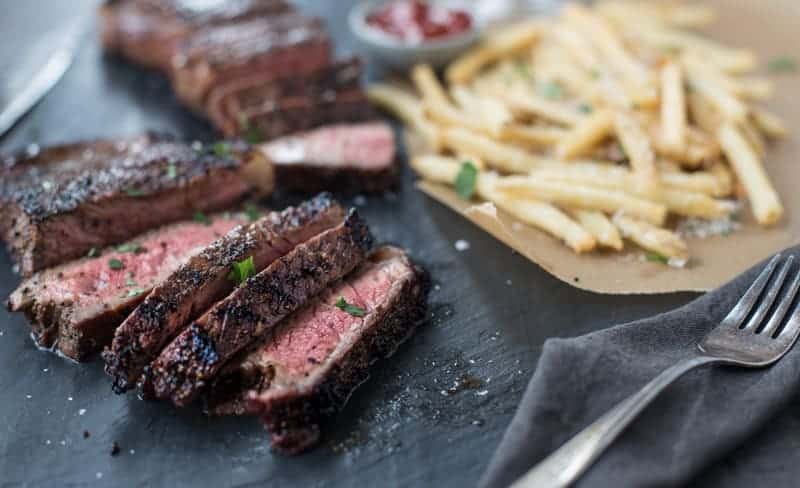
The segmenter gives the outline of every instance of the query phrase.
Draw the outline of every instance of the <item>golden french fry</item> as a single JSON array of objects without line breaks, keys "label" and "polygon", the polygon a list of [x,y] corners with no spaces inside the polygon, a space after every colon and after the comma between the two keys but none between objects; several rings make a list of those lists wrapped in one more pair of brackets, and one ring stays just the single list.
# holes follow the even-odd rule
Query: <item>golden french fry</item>
[{"label": "golden french fry", "polygon": [[783,207],[777,194],[759,158],[739,128],[734,123],[725,123],[719,128],[718,137],[723,151],[748,195],[756,220],[763,225],[773,225],[779,221],[783,214]]},{"label": "golden french fry", "polygon": [[605,110],[598,110],[578,124],[561,139],[557,145],[555,153],[558,158],[562,160],[572,159],[579,156],[587,153],[611,134],[614,127],[614,120],[612,112]]},{"label": "golden french fry", "polygon": [[638,193],[654,197],[659,191],[659,183],[658,170],[656,166],[655,155],[649,137],[635,118],[621,111],[617,111],[614,116],[614,125],[616,134],[629,159],[632,168],[638,179],[637,188]]},{"label": "golden french fry", "polygon": [[538,147],[545,146],[550,146],[558,144],[566,134],[565,130],[559,128],[549,127],[529,126],[518,124],[508,124],[503,127],[498,138],[502,141],[519,144],[521,145]]},{"label": "golden french fry", "polygon": [[452,97],[458,104],[463,112],[474,114],[483,119],[486,125],[491,128],[491,132],[495,134],[501,133],[504,126],[513,122],[513,115],[509,109],[500,101],[496,99],[479,95],[472,90],[463,85],[455,85],[450,88],[450,93]]},{"label": "golden french fry", "polygon": [[586,185],[582,186],[556,181],[541,180],[529,177],[510,176],[497,181],[497,189],[521,198],[531,198],[569,207],[601,211],[611,213],[622,211],[658,225],[663,225],[667,215],[667,209],[664,205],[630,195],[624,192],[599,188]]},{"label": "golden french fry", "polygon": [[686,140],[687,115],[682,68],[676,63],[669,63],[661,69],[661,142],[670,151],[678,153],[685,147]]},{"label": "golden french fry", "polygon": [[492,124],[487,119],[475,116],[471,113],[467,113],[456,108],[451,105],[434,101],[425,100],[423,104],[424,113],[428,118],[441,126],[450,127],[462,127],[467,128],[473,131],[483,133],[494,136],[499,134],[503,128]]},{"label": "golden french fry", "polygon": [[765,140],[758,128],[749,121],[739,125],[739,128],[750,144],[753,149],[760,158],[765,158],[767,154],[767,149]]},{"label": "golden french fry", "polygon": [[782,120],[777,116],[763,109],[753,109],[751,112],[751,117],[756,125],[767,138],[781,138],[786,136],[788,132]]},{"label": "golden french fry", "polygon": [[473,154],[481,158],[492,167],[510,173],[524,173],[539,165],[539,159],[534,155],[516,147],[498,142],[479,133],[458,127],[451,127],[443,130],[441,134],[441,140],[443,145],[452,151]]},{"label": "golden french fry", "polygon": [[426,64],[421,64],[413,66],[411,74],[411,78],[415,86],[422,96],[424,101],[439,105],[452,105],[446,93],[431,66]]},{"label": "golden french fry", "polygon": [[531,116],[543,119],[558,124],[566,126],[573,126],[579,123],[584,116],[576,110],[561,103],[544,98],[532,92],[521,92],[518,90],[510,90],[506,87],[496,85],[485,88],[492,92],[493,95],[498,97],[505,102],[512,112],[525,116]]},{"label": "golden french fry", "polygon": [[677,234],[655,226],[648,222],[642,221],[620,213],[613,216],[613,221],[624,237],[632,241],[644,249],[655,252],[664,257],[684,261],[688,259],[689,254],[687,245]]},{"label": "golden french fry", "polygon": [[449,185],[453,185],[459,172],[461,167],[455,159],[448,157],[436,155],[421,155],[410,158],[410,166],[421,176],[426,180]]},{"label": "golden french fry", "polygon": [[367,89],[367,95],[371,103],[380,107],[389,112],[415,131],[423,136],[428,145],[435,150],[439,148],[439,129],[425,117],[421,101],[407,91],[391,85],[383,84],[372,84]]},{"label": "golden french fry", "polygon": [[724,119],[741,123],[745,121],[748,115],[748,110],[745,104],[729,91],[714,73],[712,69],[698,57],[691,55],[683,55],[682,60],[691,88],[696,91],[710,103]]},{"label": "golden french fry", "polygon": [[623,249],[624,245],[618,229],[613,224],[606,215],[601,212],[588,210],[574,209],[569,212],[576,221],[592,234],[599,245],[619,251]]}]

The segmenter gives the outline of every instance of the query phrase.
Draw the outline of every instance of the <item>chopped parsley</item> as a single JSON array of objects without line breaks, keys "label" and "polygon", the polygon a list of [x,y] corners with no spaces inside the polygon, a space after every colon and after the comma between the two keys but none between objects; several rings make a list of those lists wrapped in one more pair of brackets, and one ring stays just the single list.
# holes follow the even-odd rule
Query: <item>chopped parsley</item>
[{"label": "chopped parsley", "polygon": [[587,103],[581,103],[578,107],[579,111],[583,113],[587,114],[591,113],[593,110],[593,106]]},{"label": "chopped parsley", "polygon": [[258,220],[261,216],[261,211],[258,206],[254,203],[248,203],[245,207],[244,212],[248,219],[252,222]]},{"label": "chopped parsley", "polygon": [[125,190],[125,192],[128,196],[135,197],[141,197],[145,195],[146,193],[144,190],[136,188],[132,188]]},{"label": "chopped parsley", "polygon": [[352,316],[357,317],[364,317],[366,311],[358,306],[348,303],[344,297],[340,297],[335,304],[336,307]]},{"label": "chopped parsley", "polygon": [[241,284],[245,282],[249,278],[256,275],[256,271],[253,257],[251,256],[244,260],[233,264],[232,269],[228,276],[228,280]]},{"label": "chopped parsley", "polygon": [[599,69],[592,69],[589,74],[592,79],[595,80],[599,79],[601,77],[601,73]]},{"label": "chopped parsley", "polygon": [[225,142],[217,142],[211,146],[211,153],[218,157],[225,158],[229,157],[231,155],[232,149],[230,144]]},{"label": "chopped parsley", "polygon": [[134,276],[132,272],[127,273],[126,286],[130,287],[137,286],[137,285],[136,281],[132,278],[134,278]]},{"label": "chopped parsley", "polygon": [[561,98],[563,94],[563,90],[560,84],[554,82],[542,83],[539,89],[542,96],[549,99],[557,99]]},{"label": "chopped parsley", "polygon": [[110,259],[109,258],[108,264],[109,268],[113,270],[119,270],[124,269],[124,264],[121,260],[114,258]]},{"label": "chopped parsley", "polygon": [[520,60],[517,60],[514,65],[516,69],[520,76],[528,80],[533,79],[529,70],[529,66],[524,62]]},{"label": "chopped parsley", "polygon": [[457,194],[464,200],[470,200],[474,194],[478,175],[478,171],[474,164],[470,161],[464,161],[454,183]]},{"label": "chopped parsley", "polygon": [[794,59],[790,57],[786,56],[780,56],[770,60],[768,63],[767,68],[770,72],[775,73],[786,73],[793,72],[797,71],[798,67],[798,62]]},{"label": "chopped parsley", "polygon": [[262,130],[258,127],[245,124],[243,128],[243,139],[249,144],[257,144],[263,142],[266,138]]},{"label": "chopped parsley", "polygon": [[204,213],[200,211],[197,211],[193,216],[193,220],[196,222],[201,223],[206,225],[210,225],[212,224],[212,220],[209,216]]},{"label": "chopped parsley", "polygon": [[147,251],[147,249],[140,244],[136,243],[128,243],[126,244],[120,245],[115,248],[116,251],[122,253],[126,253],[139,254]]},{"label": "chopped parsley", "polygon": [[177,177],[177,167],[175,163],[170,163],[167,168],[167,177],[170,179],[176,179]]},{"label": "chopped parsley", "polygon": [[100,250],[96,249],[98,248],[93,247],[88,251],[87,256],[89,258],[95,258],[100,256],[101,254]]},{"label": "chopped parsley", "polygon": [[645,255],[646,259],[646,260],[650,262],[654,262],[664,264],[668,264],[670,259],[666,256],[662,255],[658,253],[649,253]]},{"label": "chopped parsley", "polygon": [[142,290],[138,289],[133,289],[135,290],[130,290],[127,292],[126,297],[130,298],[139,296],[143,294],[144,293]]}]

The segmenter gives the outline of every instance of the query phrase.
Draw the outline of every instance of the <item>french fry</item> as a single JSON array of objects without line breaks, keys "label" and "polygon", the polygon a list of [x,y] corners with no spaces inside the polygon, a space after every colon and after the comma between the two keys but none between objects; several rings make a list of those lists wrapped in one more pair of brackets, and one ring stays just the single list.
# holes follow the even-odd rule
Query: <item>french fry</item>
[{"label": "french fry", "polygon": [[437,127],[426,119],[420,100],[405,90],[386,84],[371,84],[367,90],[367,95],[371,103],[380,107],[389,112],[415,131],[423,136],[429,146],[434,149],[439,148],[439,131]]},{"label": "french fry", "polygon": [[603,212],[577,209],[573,209],[570,213],[575,220],[593,235],[599,245],[619,251],[623,249],[624,245],[618,230]]},{"label": "french fry", "polygon": [[499,170],[511,173],[524,173],[539,165],[539,159],[530,153],[519,148],[496,141],[479,133],[462,128],[451,127],[443,130],[441,134],[441,140],[443,145],[452,151],[473,154],[481,158],[490,166]]},{"label": "french fry", "polygon": [[632,196],[622,191],[609,190],[590,186],[580,186],[562,182],[542,180],[529,177],[511,176],[501,179],[497,184],[497,188],[502,191],[521,198],[531,198],[569,207],[613,213],[621,211],[658,225],[663,225],[667,215],[667,210],[665,206],[648,200]]},{"label": "french fry", "polygon": [[714,71],[710,68],[700,59],[691,55],[684,55],[682,61],[691,87],[710,103],[724,119],[741,123],[745,121],[748,115],[748,110],[745,104],[726,88],[719,78],[714,75]]},{"label": "french fry", "polygon": [[561,128],[548,127],[530,126],[518,124],[508,124],[503,127],[499,136],[501,141],[519,144],[525,146],[539,147],[556,145],[560,142],[567,132]]},{"label": "french fry", "polygon": [[648,222],[642,221],[620,213],[613,216],[613,221],[624,237],[632,241],[644,249],[655,252],[662,256],[679,260],[684,260],[688,259],[688,246],[678,235],[670,231],[655,226]]},{"label": "french fry", "polygon": [[751,112],[751,117],[756,125],[767,138],[782,138],[786,136],[788,132],[782,120],[777,116],[763,109],[753,109]]},{"label": "french fry", "polygon": [[734,123],[725,123],[720,127],[718,135],[722,149],[741,183],[747,192],[756,220],[763,225],[775,225],[783,215],[783,207],[778,196],[765,171],[762,163],[746,138]]},{"label": "french fry", "polygon": [[519,90],[511,90],[507,87],[495,85],[484,85],[478,89],[500,98],[510,108],[513,113],[523,116],[531,116],[543,119],[564,126],[573,126],[579,123],[583,117],[581,113],[561,103],[544,98],[533,92],[523,92]]},{"label": "french fry", "polygon": [[579,123],[560,140],[556,148],[555,153],[558,158],[562,160],[568,160],[587,153],[596,145],[604,140],[612,133],[614,126],[614,120],[613,115],[610,111],[604,110],[599,110]]},{"label": "french fry", "polygon": [[461,167],[455,159],[448,157],[428,154],[416,156],[410,159],[410,165],[416,172],[426,180],[449,185],[453,185],[456,179]]},{"label": "french fry", "polygon": [[428,118],[441,126],[452,127],[462,127],[467,128],[473,131],[493,136],[498,136],[502,130],[502,126],[497,126],[486,119],[476,116],[471,113],[464,112],[447,103],[442,103],[436,100],[425,100],[423,104],[424,113]]},{"label": "french fry", "polygon": [[656,195],[659,190],[659,183],[658,172],[655,162],[655,155],[648,136],[640,125],[632,116],[621,111],[617,111],[614,116],[614,125],[616,134],[630,161],[631,166],[638,179],[637,186],[638,193],[650,196]]},{"label": "french fry", "polygon": [[470,89],[463,85],[455,85],[450,88],[451,96],[459,105],[463,112],[472,113],[476,114],[485,120],[492,133],[497,134],[501,133],[504,126],[513,122],[513,115],[509,109],[499,100],[479,95]]},{"label": "french fry", "polygon": [[415,86],[422,96],[423,100],[432,104],[450,106],[451,104],[443,87],[437,78],[431,66],[426,64],[420,64],[412,67],[411,78]]},{"label": "french fry", "polygon": [[679,153],[684,148],[686,141],[687,114],[682,70],[679,64],[669,63],[661,69],[661,142],[670,152]]}]

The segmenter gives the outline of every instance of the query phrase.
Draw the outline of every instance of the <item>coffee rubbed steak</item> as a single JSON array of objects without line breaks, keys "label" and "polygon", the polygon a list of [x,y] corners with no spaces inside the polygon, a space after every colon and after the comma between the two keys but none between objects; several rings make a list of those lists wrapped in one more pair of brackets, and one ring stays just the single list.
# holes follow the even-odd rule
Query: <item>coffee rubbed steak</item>
[{"label": "coffee rubbed steak", "polygon": [[143,391],[145,396],[171,400],[176,406],[184,406],[191,402],[214,377],[227,361],[266,333],[287,315],[293,312],[364,262],[372,241],[368,227],[353,209],[340,225],[317,236],[276,261],[260,273],[246,281],[229,296],[205,314],[177,337],[161,353],[145,376]]},{"label": "coffee rubbed steak", "polygon": [[271,191],[273,175],[262,154],[243,145],[224,145],[227,151],[199,150],[179,142],[149,138],[132,141],[81,143],[49,149],[31,157],[13,158],[2,165],[14,173],[13,180],[0,186],[0,231],[23,276],[85,255],[91,249],[121,242],[158,226],[188,218],[199,212],[208,213],[228,208],[255,190],[263,194]]},{"label": "coffee rubbed steak", "polygon": [[111,346],[103,354],[107,372],[114,380],[113,387],[115,392],[120,393],[133,388],[147,364],[157,356],[163,347],[179,333],[187,324],[229,294],[236,284],[228,277],[234,264],[252,257],[255,271],[260,271],[302,243],[322,232],[339,225],[344,217],[344,210],[325,193],[296,207],[290,207],[280,212],[272,212],[250,225],[235,229],[193,257],[153,290],[116,331]]},{"label": "coffee rubbed steak", "polygon": [[23,282],[11,296],[8,304],[11,311],[24,312],[31,324],[33,338],[42,348],[55,348],[65,356],[76,361],[83,361],[111,343],[115,329],[155,286],[198,251],[246,220],[241,216],[219,216],[212,217],[211,223],[185,222],[170,225],[147,233],[123,245],[96,251],[89,257],[40,272]]},{"label": "coffee rubbed steak", "polygon": [[[403,251],[392,247],[383,247],[374,253],[366,264],[342,282],[332,287],[312,303],[282,322],[258,347],[236,361],[230,363],[216,381],[209,396],[209,411],[216,414],[233,414],[254,413],[260,416],[271,434],[273,449],[280,453],[297,454],[315,445],[320,438],[320,422],[327,416],[340,409],[356,387],[368,378],[370,365],[377,360],[389,356],[410,335],[424,318],[428,281],[423,271],[412,264]],[[353,308],[342,307],[342,299]]]},{"label": "coffee rubbed steak", "polygon": [[171,72],[173,88],[180,100],[190,107],[200,111],[204,110],[207,96],[213,88],[255,73],[262,72],[292,76],[325,66],[330,62],[332,48],[330,39],[322,20],[291,12],[267,18],[257,18],[236,23],[209,27],[193,34],[180,48],[174,57]]},{"label": "coffee rubbed steak", "polygon": [[142,66],[166,71],[170,69],[173,56],[182,42],[199,29],[212,25],[222,25],[254,18],[265,17],[289,11],[291,7],[283,0],[235,0],[219,1],[171,0],[107,0],[100,9],[100,28],[103,47],[108,52],[117,53]]},{"label": "coffee rubbed steak", "polygon": [[396,145],[394,133],[386,122],[369,122],[360,124],[341,124],[324,127],[308,132],[280,138],[258,147],[275,167],[276,186],[283,190],[314,192],[327,189],[341,193],[380,192],[391,188],[397,183]]}]

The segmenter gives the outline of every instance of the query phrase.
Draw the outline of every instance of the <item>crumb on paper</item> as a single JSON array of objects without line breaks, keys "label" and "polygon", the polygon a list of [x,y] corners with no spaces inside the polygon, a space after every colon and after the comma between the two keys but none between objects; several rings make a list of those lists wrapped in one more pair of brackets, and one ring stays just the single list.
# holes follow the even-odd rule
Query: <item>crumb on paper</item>
[{"label": "crumb on paper", "polygon": [[86,409],[82,408],[83,409],[79,409],[78,413],[81,417],[82,416],[86,413]]},{"label": "crumb on paper", "polygon": [[462,252],[466,251],[470,249],[470,243],[467,241],[462,239],[458,239],[454,244],[455,249],[460,252]]}]

